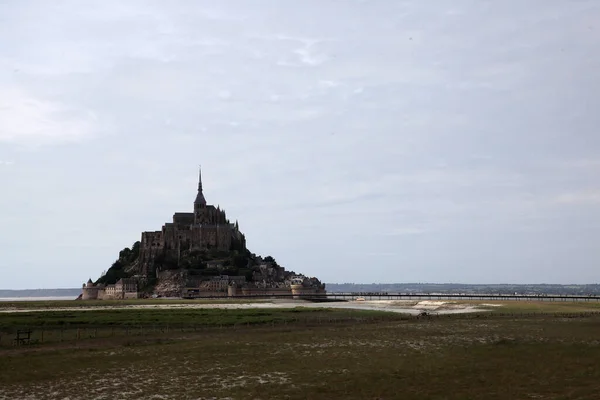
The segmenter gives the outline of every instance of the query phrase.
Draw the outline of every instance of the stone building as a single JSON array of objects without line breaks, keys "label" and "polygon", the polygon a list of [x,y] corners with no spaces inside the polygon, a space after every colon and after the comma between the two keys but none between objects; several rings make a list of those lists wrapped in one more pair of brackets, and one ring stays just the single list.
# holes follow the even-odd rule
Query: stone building
[{"label": "stone building", "polygon": [[114,284],[105,285],[103,284],[94,285],[90,278],[82,288],[82,300],[102,300],[133,299],[138,298],[138,285],[136,280],[131,278],[122,278]]},{"label": "stone building", "polygon": [[141,240],[140,257],[141,273],[145,275],[153,274],[150,269],[157,257],[168,258],[172,260],[178,260],[182,251],[191,250],[202,250],[213,249],[226,251],[235,250],[242,252],[246,250],[246,243],[245,236],[240,232],[238,222],[232,223],[227,219],[225,211],[213,205],[208,205],[204,196],[200,171],[197,195],[193,204],[193,212],[176,212],[173,216],[172,222],[165,223],[160,231],[143,232]]}]

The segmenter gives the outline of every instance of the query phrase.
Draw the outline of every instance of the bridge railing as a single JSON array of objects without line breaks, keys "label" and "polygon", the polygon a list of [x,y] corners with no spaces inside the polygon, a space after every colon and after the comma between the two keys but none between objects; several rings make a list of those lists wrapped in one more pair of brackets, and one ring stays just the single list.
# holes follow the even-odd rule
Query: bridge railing
[{"label": "bridge railing", "polygon": [[453,294],[409,293],[367,292],[333,292],[321,294],[263,294],[257,293],[249,295],[238,295],[230,297],[222,296],[203,296],[201,292],[199,294],[185,297],[191,299],[290,299],[294,298],[305,299],[329,299],[352,300],[360,299],[367,300],[466,300],[511,301],[517,300],[530,301],[600,301],[600,296],[592,295],[546,295],[524,294]]}]

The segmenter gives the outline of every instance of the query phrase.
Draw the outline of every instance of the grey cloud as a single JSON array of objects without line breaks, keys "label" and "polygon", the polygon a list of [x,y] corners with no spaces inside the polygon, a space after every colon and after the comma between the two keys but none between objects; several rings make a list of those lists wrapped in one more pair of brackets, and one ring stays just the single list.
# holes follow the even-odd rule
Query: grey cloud
[{"label": "grey cloud", "polygon": [[[107,268],[121,249],[139,238],[140,231],[158,229],[174,212],[188,210],[194,195],[197,163],[204,166],[206,197],[226,208],[231,218],[238,218],[253,251],[273,254],[284,266],[330,281],[346,281],[583,282],[594,280],[598,259],[594,239],[600,231],[600,214],[597,209],[600,137],[598,54],[600,6],[594,1],[537,0],[524,2],[315,1],[292,3],[276,1],[89,1],[5,2],[0,5],[0,108],[0,209],[12,211],[0,216],[4,234],[0,234],[1,270],[19,271],[5,287],[73,286]],[[30,278],[50,268],[64,280]],[[27,246],[33,242],[40,244],[39,255]]]}]

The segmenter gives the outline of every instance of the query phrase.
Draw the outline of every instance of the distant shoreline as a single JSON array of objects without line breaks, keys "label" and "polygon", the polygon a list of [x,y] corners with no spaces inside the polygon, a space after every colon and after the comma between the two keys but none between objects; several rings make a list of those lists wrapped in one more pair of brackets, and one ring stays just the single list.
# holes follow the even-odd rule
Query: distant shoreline
[{"label": "distant shoreline", "polygon": [[64,296],[68,296],[76,293],[80,295],[82,288],[39,288],[37,289],[0,289],[0,297],[20,297],[24,296],[33,297]]},{"label": "distant shoreline", "polygon": [[[600,295],[600,283],[580,284],[471,284],[449,283],[436,284],[432,283],[387,283],[371,284],[349,283],[326,283],[326,289],[329,294],[338,293],[363,293],[367,292],[408,293],[463,294],[499,294],[512,295],[516,293],[530,295]],[[44,300],[77,298],[82,292],[82,288],[60,288],[58,289],[0,289],[0,301],[30,300],[35,299]]]},{"label": "distant shoreline", "polygon": [[62,300],[75,300],[78,296],[51,296],[31,297],[22,296],[20,297],[0,297],[0,302],[26,301],[41,301]]}]

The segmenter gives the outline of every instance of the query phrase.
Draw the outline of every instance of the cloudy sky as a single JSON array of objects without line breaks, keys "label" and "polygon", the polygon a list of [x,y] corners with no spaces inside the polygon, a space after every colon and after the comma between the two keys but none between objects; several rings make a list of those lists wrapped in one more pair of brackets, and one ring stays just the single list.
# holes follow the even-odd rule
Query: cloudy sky
[{"label": "cloudy sky", "polygon": [[116,259],[119,250],[140,239],[141,231],[159,230],[175,211],[191,211],[196,192],[197,166],[202,163],[206,199],[225,208],[231,220],[238,219],[252,252],[274,256],[284,267],[332,282],[588,283],[600,281],[600,5],[596,0],[412,1],[373,0],[239,1],[54,1],[0,0],[0,288],[76,287],[90,277],[94,279]]}]

